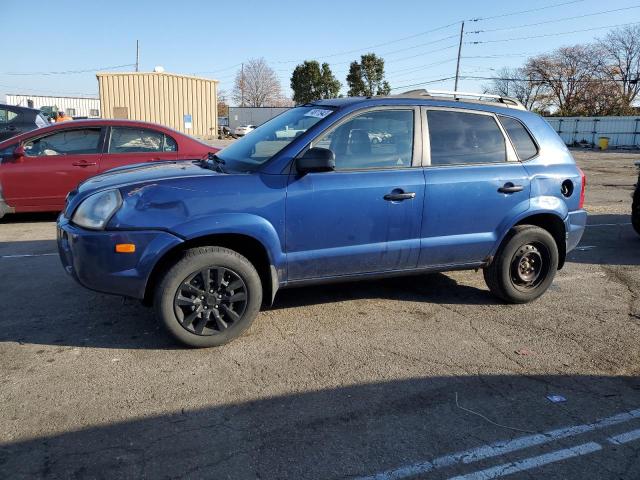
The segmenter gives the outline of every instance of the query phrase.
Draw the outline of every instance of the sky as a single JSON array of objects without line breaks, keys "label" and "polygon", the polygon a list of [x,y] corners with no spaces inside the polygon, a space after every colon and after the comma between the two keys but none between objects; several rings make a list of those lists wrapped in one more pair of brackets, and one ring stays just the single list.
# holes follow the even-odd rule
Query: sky
[{"label": "sky", "polygon": [[[335,75],[343,84],[343,94],[347,91],[345,79],[350,62],[371,51],[385,59],[385,71],[394,93],[414,88],[453,89],[461,20],[465,20],[460,76],[494,76],[501,67],[518,67],[530,56],[572,44],[590,42],[606,34],[608,27],[640,21],[640,2],[627,0],[591,0],[491,1],[463,0],[444,2],[397,0],[298,0],[223,2],[187,0],[111,0],[107,2],[64,0],[0,0],[0,17],[8,30],[16,30],[16,35],[8,35],[0,52],[0,102],[8,92],[66,96],[98,96],[95,70],[132,71],[135,60],[136,39],[140,41],[140,71],[150,71],[161,65],[167,72],[196,75],[219,80],[221,89],[231,93],[234,77],[243,61],[263,56],[280,79],[284,93],[290,95],[289,80],[294,67],[306,59],[329,63]],[[489,81],[461,78],[458,91],[478,91]]]}]

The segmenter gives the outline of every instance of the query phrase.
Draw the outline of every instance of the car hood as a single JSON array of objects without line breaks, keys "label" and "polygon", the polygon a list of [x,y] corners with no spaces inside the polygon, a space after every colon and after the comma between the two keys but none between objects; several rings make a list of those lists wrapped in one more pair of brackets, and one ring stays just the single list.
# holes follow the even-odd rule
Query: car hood
[{"label": "car hood", "polygon": [[209,169],[199,166],[198,161],[171,161],[167,162],[154,162],[142,163],[115,168],[93,177],[81,183],[78,187],[78,192],[82,193],[88,190],[95,190],[107,188],[118,188],[128,185],[175,178],[199,176],[203,175],[207,176],[219,174]]},{"label": "car hood", "polygon": [[223,175],[218,172],[199,166],[198,161],[170,161],[166,162],[152,162],[129,165],[112,169],[91,178],[79,184],[76,190],[69,193],[65,212],[71,212],[86,197],[97,192],[114,188],[121,188],[133,185],[139,185],[189,177],[218,176]]}]

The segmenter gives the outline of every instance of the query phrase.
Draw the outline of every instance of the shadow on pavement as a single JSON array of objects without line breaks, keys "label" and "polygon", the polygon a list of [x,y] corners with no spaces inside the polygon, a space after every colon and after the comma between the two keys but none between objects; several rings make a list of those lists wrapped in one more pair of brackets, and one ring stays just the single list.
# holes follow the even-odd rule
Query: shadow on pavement
[{"label": "shadow on pavement", "polygon": [[631,220],[629,215],[597,214],[588,216],[588,225],[579,246],[568,255],[567,262],[604,265],[640,265],[640,236],[635,232],[630,224]]},{"label": "shadow on pavement", "polygon": [[60,212],[35,212],[33,213],[24,213],[8,214],[3,217],[0,221],[0,227],[4,224],[30,223],[37,222],[55,222]]},{"label": "shadow on pavement", "polygon": [[[334,388],[185,411],[180,409],[163,415],[96,426],[45,437],[3,443],[0,447],[0,478],[244,478],[336,479],[353,478],[416,463],[431,469],[428,478],[447,478],[593,441],[602,448],[598,452],[546,466],[544,478],[582,479],[587,478],[639,478],[640,459],[633,449],[608,443],[607,436],[639,428],[640,412],[624,415],[618,423],[570,432],[560,441],[551,434],[536,436],[538,444],[524,441],[509,453],[487,447],[460,458],[428,464],[436,458],[497,442],[503,446],[509,441],[568,426],[593,424],[595,420],[631,411],[640,406],[640,383],[637,377],[582,376],[536,376],[497,375],[418,378]],[[461,406],[479,413],[504,426],[498,426],[456,406],[456,392]],[[553,404],[545,396],[551,392],[568,398],[566,403]],[[534,467],[528,473],[537,479],[542,472]],[[485,459],[477,457],[482,450]]]}]

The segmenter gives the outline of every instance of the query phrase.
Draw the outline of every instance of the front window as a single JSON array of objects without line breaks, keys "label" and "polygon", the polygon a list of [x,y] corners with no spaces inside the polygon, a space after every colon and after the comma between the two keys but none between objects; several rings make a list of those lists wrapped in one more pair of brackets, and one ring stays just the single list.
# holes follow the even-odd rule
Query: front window
[{"label": "front window", "polygon": [[99,152],[100,128],[67,130],[29,141],[24,144],[25,155],[30,157],[39,156],[73,155],[84,154],[95,154]]},{"label": "front window", "polygon": [[383,109],[360,114],[340,125],[313,142],[313,147],[319,147],[332,150],[335,156],[335,169],[339,170],[410,167],[412,163],[414,128],[414,115],[413,110],[393,109]]},{"label": "front window", "polygon": [[315,107],[296,107],[287,111],[265,123],[231,145],[218,152],[217,156],[225,162],[225,168],[237,171],[255,171],[293,141],[322,119],[333,113],[334,109],[322,106]]}]

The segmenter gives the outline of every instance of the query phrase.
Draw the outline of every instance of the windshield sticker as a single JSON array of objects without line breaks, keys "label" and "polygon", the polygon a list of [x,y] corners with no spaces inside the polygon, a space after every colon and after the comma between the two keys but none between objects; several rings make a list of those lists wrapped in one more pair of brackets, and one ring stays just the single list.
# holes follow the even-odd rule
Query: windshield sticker
[{"label": "windshield sticker", "polygon": [[324,118],[333,112],[333,110],[325,109],[313,109],[303,115],[309,117],[321,118],[320,119]]}]

